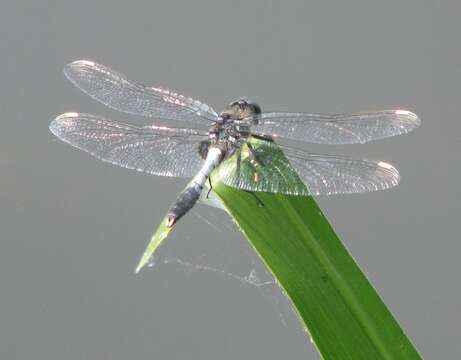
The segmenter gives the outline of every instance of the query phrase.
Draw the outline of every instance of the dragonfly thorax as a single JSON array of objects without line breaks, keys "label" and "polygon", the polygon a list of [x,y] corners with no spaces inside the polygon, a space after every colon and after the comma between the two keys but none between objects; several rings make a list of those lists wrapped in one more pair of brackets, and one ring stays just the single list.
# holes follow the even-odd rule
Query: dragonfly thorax
[{"label": "dragonfly thorax", "polygon": [[218,120],[209,131],[209,139],[211,143],[226,143],[227,146],[240,147],[242,142],[246,140],[250,134],[251,126],[258,123],[258,118],[261,113],[260,107],[255,103],[244,98],[240,99],[230,103],[220,114]]},{"label": "dragonfly thorax", "polygon": [[261,113],[261,109],[257,104],[245,99],[240,99],[229,104],[220,114],[217,120],[208,131],[208,140],[200,143],[198,150],[201,157],[205,159],[208,153],[210,146],[214,146],[220,148],[225,153],[225,157],[229,156],[237,149],[243,145],[251,134],[251,126],[258,123],[258,118]]},{"label": "dragonfly thorax", "polygon": [[229,118],[225,119],[221,119],[210,128],[208,134],[208,140],[201,141],[198,148],[198,152],[203,159],[206,159],[209,150],[212,146],[221,149],[225,157],[229,156],[237,149],[243,145],[250,135],[250,123],[248,122]]}]

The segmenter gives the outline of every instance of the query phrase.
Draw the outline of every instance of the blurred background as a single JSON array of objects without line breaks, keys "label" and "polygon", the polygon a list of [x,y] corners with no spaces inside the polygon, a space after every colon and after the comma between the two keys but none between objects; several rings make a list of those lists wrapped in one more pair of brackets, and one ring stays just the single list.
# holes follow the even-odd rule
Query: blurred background
[{"label": "blurred background", "polygon": [[291,359],[319,359],[313,344],[246,242],[226,214],[200,205],[186,217],[165,244],[154,266],[134,276],[134,268],[151,234],[187,181],[145,175],[103,163],[55,139],[47,126],[56,115],[69,111],[83,111],[140,123],[149,121],[110,110],[90,99],[63,77],[62,68],[67,62],[86,58],[105,64],[143,83],[168,87],[206,102],[219,111],[230,101],[244,95],[258,102],[264,111],[350,112],[373,109],[404,108],[418,113],[424,125],[411,134],[360,146],[311,147],[313,152],[341,153],[390,161],[399,167],[403,180],[398,188],[378,193],[317,199],[335,229],[425,359],[455,359],[461,354],[461,292],[459,284],[461,242],[459,238],[460,202],[460,155],[461,131],[459,98],[461,87],[460,6],[458,1],[250,1],[29,1],[3,2],[0,6],[0,185],[0,358],[5,359]]}]

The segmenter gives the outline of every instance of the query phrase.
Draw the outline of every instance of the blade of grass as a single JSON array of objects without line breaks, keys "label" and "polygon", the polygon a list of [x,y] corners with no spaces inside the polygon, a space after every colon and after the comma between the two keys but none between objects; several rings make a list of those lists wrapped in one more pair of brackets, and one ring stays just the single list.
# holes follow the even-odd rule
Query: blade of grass
[{"label": "blade of grass", "polygon": [[[302,320],[309,331],[316,346],[324,359],[421,359],[415,348],[340,240],[312,197],[262,193],[251,193],[237,190],[226,186],[218,180],[213,181],[213,189],[262,260],[273,274],[292,302]],[[278,151],[276,155],[284,158],[287,172],[293,171],[282,152]],[[258,147],[259,140],[252,140],[253,146]]]},{"label": "blade of grass", "polygon": [[153,256],[155,252],[164,240],[169,234],[173,229],[175,227],[166,227],[166,216],[157,229],[154,233],[143,254],[135,270],[135,273],[139,273],[140,270],[149,263]]},{"label": "blade of grass", "polygon": [[[301,319],[307,327],[316,346],[324,359],[421,359],[420,355],[344,246],[312,197],[259,193],[250,193],[228,187],[221,183],[217,174],[213,174],[212,181],[214,191],[262,260],[291,300]],[[164,220],[154,235],[139,264],[136,271],[140,270],[149,260],[158,246],[171,230],[165,232]],[[254,141],[252,145],[257,146],[258,141]],[[281,152],[276,156],[284,156]]]},{"label": "blade of grass", "polygon": [[377,293],[341,242],[312,198],[258,193],[258,197],[265,207],[261,207],[251,194],[236,190],[218,183],[214,189],[253,247],[289,297],[310,333],[313,340],[324,359],[417,359],[421,358]]}]

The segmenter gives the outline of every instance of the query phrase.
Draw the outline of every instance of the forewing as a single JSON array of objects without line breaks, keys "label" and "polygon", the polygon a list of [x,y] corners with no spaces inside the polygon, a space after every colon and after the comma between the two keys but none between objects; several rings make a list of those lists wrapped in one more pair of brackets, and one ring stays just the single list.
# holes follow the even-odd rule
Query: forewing
[{"label": "forewing", "polygon": [[405,110],[386,110],[349,114],[337,114],[333,115],[323,114],[293,113],[262,113],[258,124],[251,127],[254,133],[320,144],[347,144],[362,143],[408,133],[420,125],[420,120],[416,114]]},{"label": "forewing", "polygon": [[100,159],[122,167],[161,176],[184,177],[191,177],[199,170],[203,162],[197,151],[199,142],[206,139],[206,134],[192,129],[187,129],[160,127],[154,125],[148,126],[140,126],[107,119],[94,115],[79,113],[64,113],[51,122],[50,127],[51,132],[59,138],[75,147],[87,152]]},{"label": "forewing", "polygon": [[283,147],[271,142],[261,141],[254,145],[255,152],[259,162],[243,147],[241,154],[242,158],[240,166],[240,172],[237,171],[237,160],[238,154],[222,163],[219,168],[219,175],[223,182],[227,185],[244,190],[299,195],[325,195],[368,192],[387,189],[397,185],[399,181],[399,173],[394,167],[386,162],[363,159],[354,159],[337,155],[326,155],[312,154],[301,150],[283,146]]},{"label": "forewing", "polygon": [[68,79],[85,93],[109,107],[120,111],[132,114],[165,119],[190,122],[200,125],[209,126],[210,121],[215,121],[218,116],[214,110],[207,105],[183,95],[178,94],[170,90],[156,87],[150,87],[131,81],[124,75],[105,66],[86,60],[79,60],[65,66],[64,72]]}]

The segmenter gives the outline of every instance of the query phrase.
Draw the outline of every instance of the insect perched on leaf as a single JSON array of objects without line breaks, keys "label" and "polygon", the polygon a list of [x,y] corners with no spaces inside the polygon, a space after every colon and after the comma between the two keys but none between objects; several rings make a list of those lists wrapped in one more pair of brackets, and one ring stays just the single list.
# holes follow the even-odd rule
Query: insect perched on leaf
[{"label": "insect perched on leaf", "polygon": [[[231,187],[253,192],[266,192],[299,195],[313,195],[368,192],[390,188],[399,183],[399,172],[388,162],[363,159],[353,159],[339,155],[322,155],[276,143],[276,139],[283,138],[300,142],[323,144],[347,144],[362,143],[406,133],[418,127],[421,121],[414,113],[404,110],[391,110],[346,114],[327,115],[323,114],[262,112],[259,105],[244,98],[232,102],[219,114],[206,104],[163,88],[144,86],[109,68],[91,61],[82,60],[69,63],[64,70],[65,76],[84,92],[109,107],[126,113],[150,117],[154,122],[150,125],[138,125],[107,119],[100,116],[73,112],[62,114],[50,123],[50,131],[64,141],[102,160],[124,167],[155,175],[173,177],[192,177],[191,181],[167,213],[166,225],[170,228],[195,205],[211,172],[216,169],[220,181]],[[157,120],[187,124],[187,127],[168,127],[156,125]],[[282,149],[285,158],[273,155]]]}]

